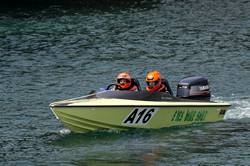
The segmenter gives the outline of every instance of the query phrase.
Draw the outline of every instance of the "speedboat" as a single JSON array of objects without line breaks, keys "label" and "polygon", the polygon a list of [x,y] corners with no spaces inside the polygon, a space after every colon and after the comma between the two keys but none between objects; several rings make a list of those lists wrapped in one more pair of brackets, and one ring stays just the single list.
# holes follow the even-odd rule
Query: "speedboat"
[{"label": "speedboat", "polygon": [[180,81],[177,87],[177,95],[174,96],[166,92],[156,92],[152,93],[143,90],[135,91],[113,91],[109,89],[82,97],[50,103],[50,107],[57,119],[61,120],[65,127],[74,132],[81,133],[98,130],[113,130],[118,131],[136,128],[156,129],[174,126],[185,125],[196,123],[213,122],[223,120],[225,114],[230,105],[229,103],[216,102],[210,101],[211,94],[207,79],[200,77],[187,77]]}]

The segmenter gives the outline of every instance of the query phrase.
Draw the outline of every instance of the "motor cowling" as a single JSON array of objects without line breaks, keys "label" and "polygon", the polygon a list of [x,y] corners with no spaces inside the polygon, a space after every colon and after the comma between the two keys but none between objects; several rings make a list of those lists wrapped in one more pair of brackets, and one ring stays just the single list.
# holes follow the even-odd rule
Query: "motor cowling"
[{"label": "motor cowling", "polygon": [[208,81],[206,78],[197,76],[193,76],[195,77],[187,77],[183,79],[178,83],[177,88],[177,97],[190,99],[205,100],[210,100],[211,94],[209,86]]}]

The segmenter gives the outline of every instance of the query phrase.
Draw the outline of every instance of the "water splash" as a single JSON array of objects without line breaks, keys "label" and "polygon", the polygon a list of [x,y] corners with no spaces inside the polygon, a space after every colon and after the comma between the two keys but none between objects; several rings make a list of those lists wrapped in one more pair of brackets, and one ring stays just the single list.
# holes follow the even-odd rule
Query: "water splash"
[{"label": "water splash", "polygon": [[250,118],[250,99],[246,99],[248,100],[239,100],[231,101],[232,106],[228,111],[225,116],[225,119],[237,119]]},{"label": "water splash", "polygon": [[62,135],[67,135],[71,133],[72,132],[68,129],[64,128],[65,129],[62,129],[58,132]]},{"label": "water splash", "polygon": [[227,112],[224,118],[225,119],[241,119],[250,118],[250,96],[236,96],[233,94],[229,97],[223,97],[225,98],[218,97],[214,97],[214,100],[217,101],[224,102],[228,102],[232,105],[231,106]]}]

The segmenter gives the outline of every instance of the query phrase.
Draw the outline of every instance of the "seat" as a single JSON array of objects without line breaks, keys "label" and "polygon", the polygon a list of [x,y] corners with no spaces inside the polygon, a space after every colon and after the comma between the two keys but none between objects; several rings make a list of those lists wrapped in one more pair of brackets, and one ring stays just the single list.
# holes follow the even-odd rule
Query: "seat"
[{"label": "seat", "polygon": [[173,93],[169,84],[167,80],[165,79],[161,79],[162,84],[164,84],[166,86],[167,90],[169,93],[169,94],[173,96]]},{"label": "seat", "polygon": [[139,82],[136,78],[132,78],[132,83],[134,83],[134,84],[137,88],[138,91],[141,91],[141,87]]}]

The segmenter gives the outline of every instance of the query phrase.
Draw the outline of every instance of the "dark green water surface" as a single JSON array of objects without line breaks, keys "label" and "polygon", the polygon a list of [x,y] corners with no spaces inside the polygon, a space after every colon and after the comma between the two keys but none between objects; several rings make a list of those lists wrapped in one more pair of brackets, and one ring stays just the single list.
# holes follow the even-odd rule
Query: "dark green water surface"
[{"label": "dark green water surface", "polygon": [[[250,165],[250,1],[244,0],[153,0],[137,1],[96,0],[73,3],[19,4],[7,4],[0,7],[0,159],[0,165],[173,165]],[[179,80],[186,76],[201,75],[209,79],[214,101],[228,101],[233,105],[227,113],[223,122],[155,130],[134,130],[120,133],[110,132],[97,132],[85,134],[78,134],[70,133],[54,116],[48,106],[53,101],[86,95],[90,90],[97,89],[115,81],[114,79],[118,72],[129,70],[145,87],[144,80],[146,72],[154,69],[159,70],[169,81],[175,92]]]}]

